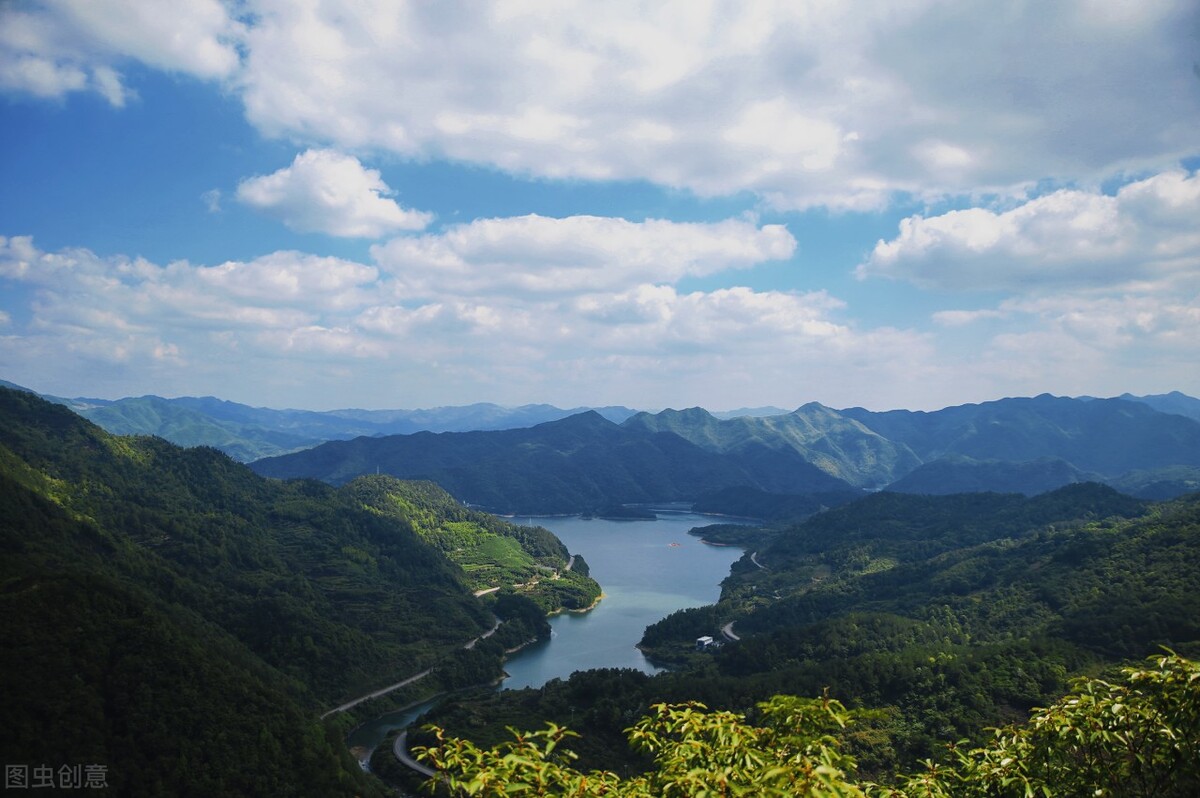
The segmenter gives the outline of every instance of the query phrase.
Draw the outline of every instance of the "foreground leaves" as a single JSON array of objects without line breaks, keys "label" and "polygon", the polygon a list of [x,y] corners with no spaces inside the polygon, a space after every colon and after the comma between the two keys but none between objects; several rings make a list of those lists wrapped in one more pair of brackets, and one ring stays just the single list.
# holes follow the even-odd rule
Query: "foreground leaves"
[{"label": "foreground leaves", "polygon": [[655,770],[626,780],[609,771],[580,772],[570,766],[576,756],[564,746],[575,733],[553,724],[538,732],[514,732],[514,741],[487,751],[435,729],[438,745],[418,750],[418,756],[442,772],[441,786],[460,796],[740,796],[877,796],[881,798],[939,798],[953,796],[1188,796],[1200,794],[1200,665],[1173,654],[1154,657],[1146,668],[1127,668],[1120,684],[1091,678],[1077,681],[1074,692],[1048,708],[1036,711],[1027,725],[997,729],[988,745],[968,750],[952,746],[949,764],[927,763],[923,772],[899,777],[892,786],[857,781],[855,760],[840,750],[838,732],[854,721],[854,713],[835,700],[778,696],[758,706],[756,726],[739,713],[709,710],[699,703],[659,704],[626,732],[633,747],[654,757]]}]

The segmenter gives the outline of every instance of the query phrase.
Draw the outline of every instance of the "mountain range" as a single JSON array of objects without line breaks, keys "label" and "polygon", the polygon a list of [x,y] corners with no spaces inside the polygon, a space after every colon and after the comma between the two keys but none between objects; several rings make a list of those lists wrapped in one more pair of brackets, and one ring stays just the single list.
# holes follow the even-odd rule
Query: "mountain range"
[{"label": "mountain range", "polygon": [[327,443],[310,450],[257,461],[251,467],[260,474],[277,477],[314,477],[336,484],[371,471],[436,481],[462,500],[503,512],[580,512],[611,502],[696,501],[737,486],[772,494],[841,493],[850,498],[860,491],[883,489],[924,494],[994,491],[1034,494],[1076,482],[1105,481],[1143,496],[1158,498],[1200,490],[1200,421],[1155,409],[1148,403],[1123,399],[1076,399],[1046,395],[951,407],[936,412],[835,410],[813,402],[785,415],[720,419],[700,408],[635,414],[619,425],[591,412],[521,430],[410,435]]},{"label": "mountain range", "polygon": [[621,503],[701,500],[713,510],[712,497],[743,491],[726,512],[747,510],[746,491],[764,493],[764,506],[781,507],[780,496],[819,494],[822,507],[878,489],[925,494],[991,491],[1035,494],[1080,481],[1099,481],[1144,498],[1164,499],[1200,489],[1200,400],[1178,392],[1113,398],[1036,396],[954,406],[935,411],[835,409],[813,402],[787,413],[768,406],[716,413],[700,408],[641,413],[624,407],[567,410],[544,404],[507,408],[489,403],[421,410],[339,410],[322,412],[257,408],[209,397],[167,399],[151,396],[113,400],[51,398],[116,434],[155,434],[183,446],[210,445],[270,476],[319,478],[339,485],[360,474],[386,473],[405,478],[433,480],[464,501],[504,513],[583,512]]},{"label": "mountain range", "polygon": [[[309,448],[324,442],[359,437],[433,432],[491,430],[527,427],[592,410],[617,423],[633,415],[636,411],[619,406],[563,409],[547,404],[530,404],[517,407],[505,407],[491,403],[409,410],[380,410],[346,409],[319,411],[254,407],[209,396],[167,398],[151,395],[110,400],[84,397],[70,398],[41,394],[43,398],[66,406],[115,435],[144,434],[156,435],[181,446],[211,446],[242,462]],[[34,393],[25,387],[1,379],[0,386]]]},{"label": "mountain range", "polygon": [[430,433],[328,442],[313,449],[254,462],[250,467],[262,475],[281,478],[312,477],[336,484],[376,471],[404,478],[433,480],[464,502],[502,513],[569,513],[596,510],[612,504],[691,500],[698,492],[745,484],[780,493],[850,490],[847,484],[805,460],[798,452],[754,444],[736,452],[710,451],[670,432],[656,432],[610,422],[594,410],[528,428],[488,432]]}]

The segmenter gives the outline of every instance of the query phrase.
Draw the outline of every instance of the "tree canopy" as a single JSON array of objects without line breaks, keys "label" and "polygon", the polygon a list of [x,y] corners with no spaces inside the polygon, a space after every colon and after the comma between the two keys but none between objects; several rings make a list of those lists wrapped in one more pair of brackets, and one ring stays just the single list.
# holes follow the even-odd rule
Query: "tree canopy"
[{"label": "tree canopy", "polygon": [[813,700],[780,695],[758,705],[754,719],[729,711],[710,711],[701,703],[659,704],[626,731],[631,745],[653,757],[654,768],[646,773],[624,778],[610,771],[573,769],[574,754],[560,745],[575,733],[552,723],[538,732],[513,732],[514,740],[486,750],[436,729],[437,745],[418,749],[418,755],[442,773],[435,785],[466,796],[621,796],[629,798],[656,796],[871,796],[881,798],[947,798],[951,796],[1103,796],[1111,798],[1190,796],[1200,791],[1200,665],[1172,653],[1155,657],[1144,667],[1125,668],[1119,682],[1092,678],[1077,680],[1074,691],[1045,709],[1036,710],[1026,724],[996,729],[987,744],[972,748],[946,741],[954,756],[943,766],[929,762],[921,772],[899,775],[887,785],[858,779],[855,759],[844,751],[844,733],[860,714],[827,697]]}]

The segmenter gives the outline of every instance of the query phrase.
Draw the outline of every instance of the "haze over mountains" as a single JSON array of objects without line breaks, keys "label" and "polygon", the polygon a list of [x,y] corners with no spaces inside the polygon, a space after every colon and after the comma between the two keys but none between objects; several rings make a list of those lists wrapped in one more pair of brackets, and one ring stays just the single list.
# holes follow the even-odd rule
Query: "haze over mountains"
[{"label": "haze over mountains", "polygon": [[[531,426],[593,409],[612,421],[621,422],[636,411],[621,407],[563,409],[542,403],[507,408],[491,403],[409,410],[376,410],[346,409],[323,411],[253,407],[209,396],[168,398],[151,395],[110,400],[83,397],[65,398],[42,394],[43,398],[65,405],[113,434],[153,434],[182,446],[212,446],[243,462],[312,447],[326,441],[358,437],[416,433],[420,431],[447,432],[506,429]],[[33,390],[0,379],[1,386],[34,392]]]}]

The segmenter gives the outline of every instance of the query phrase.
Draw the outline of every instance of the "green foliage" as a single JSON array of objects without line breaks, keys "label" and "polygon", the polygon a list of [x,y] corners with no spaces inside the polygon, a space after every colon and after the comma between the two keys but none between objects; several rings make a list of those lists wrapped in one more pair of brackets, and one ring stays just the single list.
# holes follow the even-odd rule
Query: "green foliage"
[{"label": "green foliage", "polygon": [[[877,775],[924,758],[945,759],[941,740],[965,738],[981,743],[985,727],[1006,723],[1062,695],[1071,675],[1092,672],[1165,645],[1188,655],[1200,649],[1200,500],[1186,499],[1154,507],[1095,485],[1078,485],[1035,498],[993,495],[923,497],[883,494],[776,531],[776,544],[757,551],[766,571],[743,559],[726,582],[719,604],[675,612],[647,629],[640,645],[657,662],[669,662],[675,670],[644,682],[626,681],[599,694],[586,690],[583,674],[536,692],[510,691],[479,711],[490,728],[544,719],[584,731],[589,751],[570,743],[588,766],[620,770],[636,762],[618,740],[620,728],[654,703],[693,700],[739,712],[776,693],[816,694],[828,686],[831,696],[855,708],[875,707],[884,713],[872,730],[857,737],[854,750],[866,774]],[[714,651],[696,652],[694,642],[701,635],[717,635],[730,620],[741,639]],[[435,719],[455,734],[473,733],[465,717],[439,713]],[[603,712],[569,712],[605,694]]]},{"label": "green foliage", "polygon": [[1155,658],[1149,666],[1123,669],[1124,682],[1115,684],[1098,679],[1077,680],[1074,692],[1047,708],[1036,711],[1026,726],[997,729],[991,742],[983,747],[955,750],[953,763],[904,779],[896,790],[884,794],[898,796],[1103,796],[1107,798],[1184,798],[1200,792],[1200,666],[1172,653]]},{"label": "green foliage", "polygon": [[546,612],[588,607],[600,594],[600,586],[588,577],[586,571],[566,570],[570,557],[567,549],[554,535],[543,527],[518,525],[461,505],[446,492],[432,482],[407,482],[386,476],[369,476],[356,479],[344,488],[368,509],[403,522],[463,569],[466,581],[472,590],[517,589],[529,596]]},{"label": "green foliage", "polygon": [[378,470],[405,479],[433,480],[463,502],[502,513],[537,514],[590,512],[613,505],[689,500],[706,491],[733,485],[750,485],[780,493],[844,489],[846,485],[805,460],[799,453],[757,446],[745,451],[722,453],[707,450],[676,435],[613,424],[593,411],[524,429],[483,432],[402,435],[329,442],[307,451],[265,459],[251,465],[258,473],[278,477],[311,477],[339,484]]},{"label": "green foliage", "polygon": [[654,770],[645,775],[623,779],[612,771],[595,770],[584,773],[570,767],[576,755],[560,746],[575,734],[551,722],[540,732],[512,732],[515,740],[486,751],[465,740],[448,739],[440,729],[434,729],[437,745],[419,749],[418,755],[442,772],[452,792],[474,796],[528,795],[533,796],[722,796],[754,793],[765,796],[825,795],[861,795],[845,778],[854,768],[853,758],[841,753],[831,730],[843,727],[851,717],[839,703],[827,700],[807,701],[789,697],[777,697],[759,707],[760,726],[749,725],[743,715],[727,712],[709,712],[703,704],[658,705],[626,732],[632,746],[653,758]]},{"label": "green foliage", "polygon": [[[496,529],[486,533],[528,557],[566,565],[566,550],[547,530],[521,530],[458,507],[440,491],[423,505],[420,486],[411,489],[409,506],[386,514],[366,505],[360,495],[372,485],[337,488],[313,481],[282,483],[262,478],[212,448],[180,449],[160,439],[113,437],[65,409],[23,392],[0,390],[0,597],[2,750],[8,763],[91,762],[108,765],[110,783],[119,794],[370,795],[374,789],[343,748],[340,726],[315,720],[330,705],[436,666],[430,689],[491,681],[499,675],[505,639],[534,637],[540,629],[532,616],[466,650],[462,644],[493,626],[486,602],[472,596],[462,572],[416,531],[421,523],[435,529]],[[557,581],[571,589],[545,591],[546,606],[569,606],[595,582],[575,574]]]},{"label": "green foliage", "polygon": [[1156,658],[1150,667],[1125,669],[1125,683],[1113,684],[1096,679],[1079,680],[1075,693],[1034,714],[1027,724],[996,729],[991,743],[974,749],[955,747],[952,764],[928,764],[922,773],[898,777],[894,784],[882,785],[857,778],[857,761],[843,750],[846,729],[858,719],[837,701],[779,696],[759,705],[753,724],[739,713],[707,710],[701,703],[659,704],[626,731],[631,745],[653,757],[653,770],[627,778],[606,770],[579,771],[572,766],[577,756],[563,746],[576,734],[552,722],[539,732],[512,732],[514,740],[487,750],[433,728],[435,744],[418,749],[418,755],[440,771],[441,781],[453,794],[475,796],[793,796],[878,796],[882,798],[948,798],[952,796],[1110,796],[1128,798],[1194,795],[1200,786],[1200,666],[1172,654]]}]

